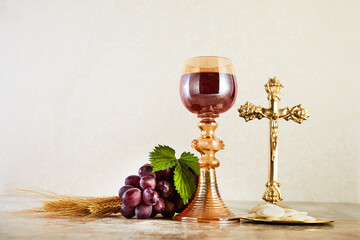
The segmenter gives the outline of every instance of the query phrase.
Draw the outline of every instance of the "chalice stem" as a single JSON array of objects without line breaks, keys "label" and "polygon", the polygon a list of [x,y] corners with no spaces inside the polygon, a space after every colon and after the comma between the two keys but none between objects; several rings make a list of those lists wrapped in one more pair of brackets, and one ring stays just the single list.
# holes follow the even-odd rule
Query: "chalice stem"
[{"label": "chalice stem", "polygon": [[192,142],[192,147],[202,154],[198,162],[198,166],[200,167],[199,182],[196,193],[193,200],[185,210],[175,217],[176,220],[185,221],[239,221],[239,218],[235,218],[235,216],[225,205],[225,204],[221,198],[217,184],[216,177],[215,168],[219,166],[219,161],[215,157],[216,152],[224,148],[223,142],[216,137],[215,138],[214,132],[218,125],[215,120],[216,114],[205,114],[199,115],[202,119],[198,125],[201,131],[201,136]]}]

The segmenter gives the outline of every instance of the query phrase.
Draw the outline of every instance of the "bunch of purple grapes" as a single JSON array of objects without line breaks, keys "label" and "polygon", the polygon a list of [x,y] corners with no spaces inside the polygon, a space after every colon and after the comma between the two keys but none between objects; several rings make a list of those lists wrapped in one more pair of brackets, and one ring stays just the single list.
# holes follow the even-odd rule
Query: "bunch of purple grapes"
[{"label": "bunch of purple grapes", "polygon": [[166,218],[172,218],[176,212],[178,213],[185,209],[188,204],[184,204],[179,194],[175,191],[173,181],[173,169],[170,168],[165,170],[154,172],[151,164],[144,164],[139,170],[137,175],[130,175],[125,180],[125,185],[119,189],[119,197],[122,199],[123,203],[120,211],[123,216],[127,218],[131,218],[135,216],[140,219],[152,218],[159,214]]}]

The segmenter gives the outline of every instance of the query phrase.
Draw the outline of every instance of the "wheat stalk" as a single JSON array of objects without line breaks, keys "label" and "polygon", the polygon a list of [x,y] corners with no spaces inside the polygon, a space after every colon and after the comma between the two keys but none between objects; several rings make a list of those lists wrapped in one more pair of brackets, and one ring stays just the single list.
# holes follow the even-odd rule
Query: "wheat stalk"
[{"label": "wheat stalk", "polygon": [[21,191],[32,195],[38,197],[36,198],[43,197],[44,199],[44,203],[42,207],[36,209],[30,210],[33,212],[37,212],[46,213],[50,215],[63,216],[86,217],[92,217],[99,218],[107,216],[114,214],[119,213],[122,201],[118,196],[108,197],[85,197],[62,195],[56,193],[40,191],[25,190],[21,190]]}]

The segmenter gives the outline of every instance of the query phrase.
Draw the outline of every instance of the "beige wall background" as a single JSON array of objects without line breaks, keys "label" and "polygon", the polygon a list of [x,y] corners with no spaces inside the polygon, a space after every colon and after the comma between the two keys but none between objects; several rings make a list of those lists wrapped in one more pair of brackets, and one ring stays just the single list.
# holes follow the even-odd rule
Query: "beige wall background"
[{"label": "beige wall background", "polygon": [[0,0],[0,193],[5,194],[10,190],[21,188],[50,190],[58,193],[95,196],[116,195],[126,176],[137,173],[137,168],[148,161],[148,154],[156,144],[168,144],[180,153],[185,150],[194,152],[190,146],[191,140],[199,136],[196,116],[186,110],[179,98],[179,79],[185,59],[201,55],[218,55],[233,59],[239,87],[237,100],[233,108],[219,118],[217,136],[225,142],[226,148],[217,155],[222,164],[217,171],[222,198],[230,200],[261,200],[267,178],[268,123],[265,119],[246,123],[238,117],[237,108],[247,101],[268,106],[264,86],[269,77],[277,76],[285,87],[282,93],[281,107],[292,106],[300,103],[310,110],[311,117],[301,125],[291,122],[281,121],[279,127],[279,178],[285,201],[360,202],[360,99],[359,95],[360,63],[360,1],[341,0],[291,1],[76,1],[8,1]]}]

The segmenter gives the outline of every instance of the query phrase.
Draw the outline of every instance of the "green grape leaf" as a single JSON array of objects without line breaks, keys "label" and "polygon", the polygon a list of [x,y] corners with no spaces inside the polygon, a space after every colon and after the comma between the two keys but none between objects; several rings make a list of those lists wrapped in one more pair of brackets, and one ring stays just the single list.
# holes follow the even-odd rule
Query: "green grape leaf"
[{"label": "green grape leaf", "polygon": [[151,165],[152,163],[153,168],[153,172],[167,169],[172,167],[176,165],[177,161],[178,161],[175,156],[175,150],[168,146],[164,145],[159,145],[154,148],[154,150],[149,154]]},{"label": "green grape leaf", "polygon": [[179,194],[185,204],[194,194],[196,190],[195,179],[195,175],[188,169],[188,165],[182,161],[179,161],[176,166],[174,172],[174,185],[176,190]]},{"label": "green grape leaf", "polygon": [[175,166],[173,177],[174,179],[174,185],[176,190],[182,199],[185,204],[194,194],[196,190],[195,178],[195,174],[199,176],[199,168],[197,164],[198,158],[194,154],[187,152],[182,153],[179,159],[176,158],[174,149],[168,146],[164,145],[157,145],[149,155],[151,163],[153,167],[153,172],[167,169]]},{"label": "green grape leaf", "polygon": [[199,168],[198,163],[197,165],[199,159],[193,154],[189,152],[183,152],[179,160],[182,164],[186,165],[193,170],[196,175],[199,175]]}]

